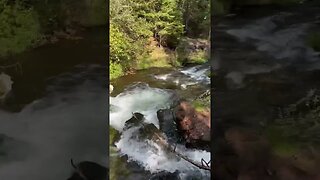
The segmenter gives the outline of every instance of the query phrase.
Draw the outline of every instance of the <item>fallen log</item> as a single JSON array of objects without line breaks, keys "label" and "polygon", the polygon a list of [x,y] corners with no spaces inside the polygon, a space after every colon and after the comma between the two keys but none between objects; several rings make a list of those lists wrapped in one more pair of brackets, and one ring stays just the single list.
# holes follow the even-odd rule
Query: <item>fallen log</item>
[{"label": "fallen log", "polygon": [[148,139],[151,140],[156,143],[165,150],[168,154],[172,154],[176,156],[177,157],[181,158],[199,168],[202,169],[206,170],[211,171],[210,161],[208,162],[202,159],[201,160],[200,162],[197,162],[191,159],[187,156],[176,150],[176,145],[173,146],[173,145],[169,143],[167,139],[165,134],[158,129],[155,125],[151,123],[147,123],[143,122],[143,115],[139,113],[133,113],[133,117],[129,120],[126,123],[126,129],[130,128],[139,124],[141,124],[142,128],[140,128],[140,134],[141,134]]}]

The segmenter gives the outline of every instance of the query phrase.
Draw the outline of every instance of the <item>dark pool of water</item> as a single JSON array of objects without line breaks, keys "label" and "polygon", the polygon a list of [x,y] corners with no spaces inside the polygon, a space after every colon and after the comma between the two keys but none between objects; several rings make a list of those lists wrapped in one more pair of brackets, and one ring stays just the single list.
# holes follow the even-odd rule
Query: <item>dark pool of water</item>
[{"label": "dark pool of water", "polygon": [[19,179],[36,180],[67,179],[73,170],[70,162],[71,157],[75,162],[86,161],[92,161],[107,166],[108,158],[107,135],[108,131],[106,127],[108,117],[107,108],[108,97],[107,92],[107,72],[106,63],[107,59],[106,52],[106,34],[104,28],[94,28],[82,33],[83,39],[75,41],[63,40],[55,44],[43,46],[9,58],[14,61],[18,61],[22,64],[20,69],[9,68],[4,71],[11,76],[14,83],[8,98],[2,106],[0,110],[0,179],[18,180]]}]

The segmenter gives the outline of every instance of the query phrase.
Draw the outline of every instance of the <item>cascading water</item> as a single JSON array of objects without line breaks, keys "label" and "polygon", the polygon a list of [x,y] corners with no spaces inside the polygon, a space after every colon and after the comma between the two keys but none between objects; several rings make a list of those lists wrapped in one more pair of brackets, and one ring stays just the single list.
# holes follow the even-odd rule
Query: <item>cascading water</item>
[{"label": "cascading water", "polygon": [[[319,164],[319,147],[305,142],[313,140],[306,128],[316,129],[315,124],[304,125],[300,122],[308,122],[309,118],[304,116],[311,106],[307,108],[294,106],[295,110],[299,109],[299,115],[277,124],[277,118],[288,112],[282,112],[282,108],[299,101],[311,89],[320,89],[319,76],[320,72],[319,67],[320,60],[319,56],[307,42],[308,35],[318,31],[320,25],[316,23],[320,8],[309,5],[300,5],[289,7],[264,6],[258,7],[242,7],[235,16],[223,17],[214,30],[215,38],[214,61],[218,61],[215,70],[215,97],[216,105],[214,111],[216,121],[214,135],[216,142],[219,142],[215,156],[215,178],[221,179],[316,179],[320,177],[315,164]],[[299,137],[305,137],[302,141],[289,134],[294,133]],[[306,143],[312,150],[306,152]]]},{"label": "cascading water", "polygon": [[[172,173],[179,172],[179,177],[182,179],[186,179],[191,177],[195,177],[203,179],[210,179],[210,172],[202,170],[186,161],[174,156],[168,156],[166,151],[155,142],[148,140],[143,140],[143,141],[134,135],[139,127],[123,130],[126,121],[132,117],[132,113],[138,112],[144,115],[145,119],[145,122],[154,124],[159,129],[159,121],[157,117],[157,111],[161,109],[167,109],[172,106],[176,98],[174,91],[172,90],[151,87],[147,84],[141,83],[134,83],[127,86],[127,88],[121,93],[114,97],[110,97],[110,106],[112,107],[110,110],[110,125],[118,131],[121,132],[120,140],[115,143],[119,156],[122,156],[126,155],[128,162],[134,162],[140,165],[144,170],[154,174],[162,172],[167,172]],[[178,81],[183,83],[192,82],[195,84],[208,83],[208,79],[205,79],[208,68],[201,68],[200,66],[184,69],[185,73],[177,72],[166,74],[155,75],[155,81],[173,82]],[[177,150],[191,159],[200,162],[201,158],[207,161],[210,161],[210,152],[199,150],[186,149],[183,145],[178,145]]]},{"label": "cascading water", "polygon": [[93,161],[105,165],[108,161],[105,150],[106,146],[106,130],[105,125],[107,116],[106,105],[105,68],[99,65],[83,66],[76,67],[75,72],[66,73],[49,80],[46,96],[40,99],[35,100],[30,104],[25,107],[19,112],[15,113],[0,111],[0,179],[21,180],[21,179],[32,180],[44,180],[67,179],[70,175],[72,171],[70,160],[72,158],[76,161]]},{"label": "cascading water", "polygon": [[283,27],[282,27],[287,21],[291,18],[295,18],[292,13],[279,13],[279,14],[255,20],[254,22],[244,26],[238,29],[233,29],[227,30],[227,34],[228,33],[238,38],[242,42],[247,42],[253,41],[258,51],[267,52],[271,56],[277,59],[296,60],[304,61],[304,60],[313,62],[319,60],[318,54],[312,48],[307,46],[306,42],[308,30],[314,26],[314,21],[312,20],[287,24]]}]

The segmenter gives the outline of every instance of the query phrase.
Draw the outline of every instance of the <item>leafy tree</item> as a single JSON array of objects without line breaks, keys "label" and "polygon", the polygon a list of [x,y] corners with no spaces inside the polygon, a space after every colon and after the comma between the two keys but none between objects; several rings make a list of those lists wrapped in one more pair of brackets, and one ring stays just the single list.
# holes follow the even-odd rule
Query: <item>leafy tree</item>
[{"label": "leafy tree", "polygon": [[210,25],[210,0],[180,0],[180,4],[179,9],[180,7],[182,14],[183,12],[183,20],[185,27],[186,34],[187,36],[196,37],[201,37],[199,36],[207,37],[209,33]]},{"label": "leafy tree", "polygon": [[22,6],[19,2],[8,4],[7,1],[1,0],[0,1],[0,56],[6,56],[10,54],[22,52],[28,48],[33,46],[35,42],[39,39],[40,35],[40,26],[36,12],[31,8],[26,8]]}]

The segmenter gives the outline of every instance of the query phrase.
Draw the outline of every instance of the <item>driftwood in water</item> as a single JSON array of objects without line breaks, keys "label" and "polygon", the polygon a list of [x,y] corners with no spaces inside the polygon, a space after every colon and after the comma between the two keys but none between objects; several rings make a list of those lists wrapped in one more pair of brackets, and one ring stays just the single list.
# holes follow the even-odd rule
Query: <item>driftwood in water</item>
[{"label": "driftwood in water", "polygon": [[143,125],[141,126],[143,127],[139,129],[140,136],[141,135],[150,140],[151,140],[156,143],[166,151],[167,153],[172,154],[187,161],[188,162],[201,169],[207,170],[211,170],[210,164],[210,160],[209,162],[204,161],[202,158],[200,162],[197,162],[184,155],[176,150],[176,146],[172,145],[168,142],[166,137],[164,133],[162,132],[153,124],[144,123],[143,120],[143,115],[139,113],[134,113],[132,118],[126,122],[126,129],[130,128],[139,124]]}]

